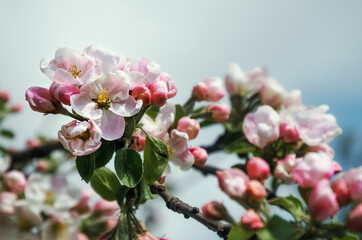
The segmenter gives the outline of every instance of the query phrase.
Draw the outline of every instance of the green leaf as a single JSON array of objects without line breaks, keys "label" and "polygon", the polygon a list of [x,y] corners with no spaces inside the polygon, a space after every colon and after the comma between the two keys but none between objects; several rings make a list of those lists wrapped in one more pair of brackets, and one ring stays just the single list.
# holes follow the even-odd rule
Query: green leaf
[{"label": "green leaf", "polygon": [[148,200],[156,199],[158,196],[157,194],[153,194],[150,189],[149,185],[143,180],[142,179],[140,183],[139,194],[140,195],[139,198],[140,198],[139,203],[142,204],[146,202]]},{"label": "green leaf", "polygon": [[298,189],[299,192],[302,198],[306,204],[308,204],[308,200],[311,192],[311,188],[303,188],[299,186]]},{"label": "green leaf", "polygon": [[13,131],[8,129],[3,129],[0,131],[0,135],[9,139],[10,139],[14,138],[15,135]]},{"label": "green leaf", "polygon": [[134,240],[133,234],[133,230],[134,229],[130,228],[130,221],[129,217],[127,213],[121,211],[121,216],[120,214],[119,220],[117,226],[116,236],[113,238],[116,240]]},{"label": "green leaf", "polygon": [[305,233],[300,229],[298,229],[295,225],[291,223],[286,221],[280,217],[276,215],[274,215],[270,221],[267,224],[266,228],[265,228],[257,233],[259,239],[264,240],[298,240]]},{"label": "green leaf", "polygon": [[118,150],[115,157],[115,168],[117,175],[122,183],[128,187],[132,188],[136,186],[142,178],[143,170],[142,160],[140,154],[136,151],[132,149],[127,149],[121,148],[123,149]]},{"label": "green leaf", "polygon": [[126,123],[125,130],[125,131],[122,137],[125,138],[129,139],[132,135],[135,130],[136,126],[136,122],[135,117],[126,117],[125,120],[125,125]]},{"label": "green leaf", "polygon": [[352,234],[354,235],[351,234],[346,235],[345,237],[341,238],[333,238],[333,240],[359,240],[360,238],[356,235]]},{"label": "green leaf", "polygon": [[179,119],[185,116],[186,116],[186,115],[185,111],[181,105],[177,104],[176,106],[175,104],[175,118],[173,124],[171,126],[168,130],[170,133],[172,129],[176,129],[178,124]]},{"label": "green leaf", "polygon": [[249,232],[244,230],[239,226],[235,226],[237,225],[233,226],[228,236],[228,240],[247,240],[254,234],[253,232]]},{"label": "green leaf", "polygon": [[164,142],[157,138],[151,136],[147,136],[145,144],[144,153],[144,178],[147,183],[152,184],[160,178],[168,164],[168,149]]},{"label": "green leaf", "polygon": [[127,186],[122,186],[117,190],[116,194],[116,198],[117,202],[121,209],[124,206],[124,202],[127,194],[130,189],[131,188],[125,187]]},{"label": "green leaf", "polygon": [[297,222],[299,222],[306,219],[307,217],[306,213],[305,215],[305,210],[303,205],[301,201],[293,196],[291,195],[287,196],[289,197],[283,197],[271,199],[268,204],[280,206],[293,215],[293,216]]},{"label": "green leaf", "polygon": [[246,173],[247,172],[246,168],[246,164],[237,164],[235,165],[234,165],[230,168],[237,168],[245,172]]},{"label": "green leaf", "polygon": [[91,154],[83,156],[78,156],[76,159],[76,166],[79,173],[81,177],[84,181],[88,183],[92,177],[93,174],[95,170],[95,163],[96,155],[95,153],[91,153]]},{"label": "green leaf", "polygon": [[115,147],[114,142],[110,141],[102,140],[102,144],[100,148],[95,152],[95,157],[96,161],[95,162],[95,168],[97,169],[105,166],[112,158],[114,151]]},{"label": "green leaf", "polygon": [[215,121],[207,119],[205,120],[201,122],[200,121],[200,125],[201,129],[203,127],[211,126],[209,125],[215,124]]},{"label": "green leaf", "polygon": [[157,116],[160,109],[160,108],[153,105],[146,111],[146,114],[154,120],[155,120]]},{"label": "green leaf", "polygon": [[90,182],[92,187],[101,197],[105,199],[105,200],[112,201],[116,200],[117,192],[121,186],[121,185],[116,175],[110,170],[105,167],[103,167],[96,170],[93,175]]}]

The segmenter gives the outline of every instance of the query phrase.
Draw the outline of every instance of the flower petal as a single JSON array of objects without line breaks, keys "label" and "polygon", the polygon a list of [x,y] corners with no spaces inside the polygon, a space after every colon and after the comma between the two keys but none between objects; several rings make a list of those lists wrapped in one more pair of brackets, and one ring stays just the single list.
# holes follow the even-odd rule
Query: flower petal
[{"label": "flower petal", "polygon": [[114,112],[108,111],[103,111],[103,115],[101,119],[99,120],[98,121],[98,125],[100,128],[102,132],[102,137],[107,140],[112,141],[110,140],[115,140],[119,138],[123,135],[125,127],[125,121],[123,117],[113,113]]}]

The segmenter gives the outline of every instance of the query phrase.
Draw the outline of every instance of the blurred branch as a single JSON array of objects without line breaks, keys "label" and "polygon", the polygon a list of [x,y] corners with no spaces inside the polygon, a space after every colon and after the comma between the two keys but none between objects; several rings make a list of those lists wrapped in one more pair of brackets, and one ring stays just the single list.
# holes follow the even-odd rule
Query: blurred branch
[{"label": "blurred branch", "polygon": [[60,150],[64,149],[62,145],[59,141],[53,141],[45,143],[43,145],[22,151],[14,152],[10,153],[10,154],[12,161],[9,170],[13,169],[16,164],[28,162],[30,160],[34,158],[40,158],[48,156],[52,151],[56,150]]},{"label": "blurred branch", "polygon": [[216,170],[222,170],[211,166],[199,166],[193,165],[192,167],[197,170],[201,172],[202,174],[206,176],[206,175],[210,174],[211,175],[216,175]]},{"label": "blurred branch", "polygon": [[158,183],[154,183],[156,184],[150,185],[151,190],[155,193],[159,195],[166,203],[167,208],[171,209],[171,210],[180,214],[183,214],[185,218],[192,218],[199,222],[205,226],[209,229],[217,233],[221,238],[226,239],[228,234],[230,231],[231,227],[216,221],[208,219],[202,214],[198,208],[192,207],[186,203],[183,202],[179,199],[173,196],[170,192],[165,186]]}]

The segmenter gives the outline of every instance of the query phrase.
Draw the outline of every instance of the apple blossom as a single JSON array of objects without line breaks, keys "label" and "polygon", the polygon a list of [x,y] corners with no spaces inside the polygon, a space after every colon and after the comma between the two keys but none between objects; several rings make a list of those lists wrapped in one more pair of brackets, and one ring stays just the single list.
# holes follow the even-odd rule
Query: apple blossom
[{"label": "apple blossom", "polygon": [[282,160],[280,160],[278,161],[274,171],[274,177],[285,182],[286,183],[293,183],[292,172],[295,166],[304,160],[301,158],[296,158],[296,155],[294,154],[289,154]]},{"label": "apple blossom", "polygon": [[63,47],[58,49],[55,54],[55,58],[49,62],[42,60],[40,67],[43,73],[50,79],[58,83],[66,85],[70,85],[79,86],[84,84],[93,76],[98,74],[98,71],[95,67],[95,60],[88,55],[83,54],[71,48],[67,47]]},{"label": "apple blossom", "polygon": [[359,166],[361,167],[351,169],[345,174],[344,178],[346,181],[350,190],[351,197],[353,201],[358,201],[360,204],[362,201],[362,166]]},{"label": "apple blossom", "polygon": [[299,134],[299,130],[297,126],[295,125],[289,124],[285,122],[282,122],[280,125],[280,137],[283,137],[284,142],[289,143],[297,142],[298,141],[300,137]]},{"label": "apple blossom", "polygon": [[56,105],[58,102],[58,100],[55,100],[51,97],[48,89],[40,87],[32,87],[28,89],[27,90],[25,96],[32,110],[43,113],[55,113],[57,108]]},{"label": "apple blossom", "polygon": [[249,180],[249,177],[241,170],[236,168],[232,168],[232,169],[221,170],[217,170],[216,173],[221,190],[225,192],[229,197],[236,200],[244,198],[247,187],[247,184]]},{"label": "apple blossom", "polygon": [[196,138],[198,134],[200,129],[200,125],[195,119],[191,119],[190,117],[185,116],[181,118],[180,118],[178,122],[177,129],[178,130],[182,132],[184,132],[188,134],[190,140],[194,139]]},{"label": "apple blossom", "polygon": [[260,68],[261,67],[259,67],[252,69],[252,70],[248,75],[248,81],[247,85],[248,87],[248,91],[247,95],[251,96],[252,95],[256,93],[260,92],[261,88],[265,85],[268,80],[268,69],[264,67]]},{"label": "apple blossom", "polygon": [[119,138],[123,135],[125,127],[125,122],[124,117],[130,117],[138,113],[142,106],[142,101],[140,100],[136,101],[133,97],[129,95],[130,83],[126,74],[121,71],[115,71],[115,72],[102,75],[92,82],[82,86],[80,89],[80,93],[71,96],[71,105],[76,113],[82,116],[96,121],[96,123],[100,128],[102,132],[102,137],[107,140],[114,140]]},{"label": "apple blossom", "polygon": [[254,157],[247,161],[246,167],[248,175],[251,179],[264,180],[265,180],[269,177],[270,171],[270,167],[268,163],[263,159],[258,157]]},{"label": "apple blossom", "polygon": [[129,146],[128,147],[135,150],[139,152],[143,150],[145,146],[146,137],[145,133],[140,130],[136,130],[132,135],[131,138],[131,142]]},{"label": "apple blossom", "polygon": [[278,109],[281,105],[286,94],[286,90],[274,79],[268,78],[268,79],[261,89],[260,92],[260,96],[262,103],[271,106],[276,109]]},{"label": "apple blossom", "polygon": [[330,179],[334,175],[334,171],[333,162],[328,155],[322,152],[315,153],[311,152],[305,155],[302,161],[295,166],[292,171],[292,177],[294,181],[298,183],[302,187],[313,187],[318,182],[323,179]]},{"label": "apple blossom", "polygon": [[208,158],[208,154],[206,150],[204,148],[200,147],[191,147],[189,150],[192,154],[194,158],[194,165],[201,166],[203,166],[206,162]]},{"label": "apple blossom", "polygon": [[134,87],[134,89],[132,91],[132,95],[135,99],[136,100],[142,100],[143,106],[148,106],[151,102],[151,93],[149,89],[149,88],[146,87],[145,84],[141,84]]},{"label": "apple blossom", "polygon": [[321,221],[331,217],[335,216],[339,209],[338,203],[335,195],[330,186],[330,182],[326,179],[322,179],[313,188],[309,198],[308,205],[309,208],[313,216],[317,221]]},{"label": "apple blossom", "polygon": [[96,151],[100,147],[102,143],[101,141],[102,133],[98,126],[92,120],[84,121],[78,123],[77,120],[73,120],[73,121],[67,124],[62,126],[61,130],[58,133],[58,137],[64,148],[70,151],[74,155],[78,156],[82,156],[87,155]]},{"label": "apple blossom", "polygon": [[247,93],[247,87],[248,79],[246,75],[238,65],[234,63],[230,63],[232,64],[229,64],[225,79],[226,83],[226,88],[229,94],[239,94],[243,96]]},{"label": "apple blossom", "polygon": [[351,202],[350,190],[346,181],[344,178],[340,178],[335,180],[331,183],[334,194],[335,192],[336,198],[340,206],[342,206],[346,205]]},{"label": "apple blossom", "polygon": [[205,107],[203,111],[207,113],[211,113],[212,119],[216,122],[221,123],[226,122],[229,118],[231,111],[229,105],[228,105],[224,103],[211,103]]},{"label": "apple blossom", "polygon": [[311,152],[324,152],[326,154],[332,159],[334,158],[335,154],[334,150],[329,145],[325,143],[315,146],[309,146],[308,151]]},{"label": "apple blossom", "polygon": [[257,230],[263,227],[263,223],[259,215],[256,211],[252,209],[248,209],[241,218],[240,223],[241,226],[244,230],[249,231]]},{"label": "apple blossom", "polygon": [[0,213],[11,214],[13,214],[15,210],[15,202],[17,198],[17,196],[15,193],[11,192],[0,192]]},{"label": "apple blossom", "polygon": [[268,144],[273,141],[278,139],[279,135],[279,130],[280,118],[278,114],[274,109],[267,105],[264,105],[257,108],[256,112],[247,114],[244,120],[243,125],[243,130],[245,135],[249,142],[253,144],[258,147],[263,148]]},{"label": "apple blossom", "polygon": [[55,99],[60,101],[61,102],[66,105],[70,105],[70,96],[74,95],[79,93],[79,89],[77,86],[69,85],[65,85],[54,82],[53,82],[49,89],[50,96]]},{"label": "apple blossom", "polygon": [[202,207],[202,212],[206,218],[212,219],[217,221],[219,220],[223,220],[227,215],[227,211],[223,205],[223,204],[220,203],[216,201],[212,201],[207,203]]},{"label": "apple blossom", "polygon": [[203,100],[207,101],[216,102],[220,100],[225,94],[226,92],[223,86],[223,83],[221,79],[216,77],[211,77],[213,78],[209,78],[205,79],[194,86],[192,93],[197,99],[199,101],[203,101]]},{"label": "apple blossom", "polygon": [[360,203],[349,213],[347,218],[346,225],[347,229],[353,232],[355,232],[362,233],[362,203]]},{"label": "apple blossom", "polygon": [[11,171],[6,173],[4,177],[6,185],[10,190],[10,191],[15,193],[18,194],[24,193],[24,190],[27,184],[27,181],[23,173],[17,170],[13,170]]},{"label": "apple blossom", "polygon": [[301,91],[299,90],[293,90],[289,92],[288,92],[284,97],[282,105],[286,108],[288,108],[294,106],[300,106],[302,104],[301,95]]},{"label": "apple blossom", "polygon": [[147,87],[149,85],[156,81],[160,74],[160,65],[150,60],[149,58],[144,57],[140,59],[133,58],[127,60],[130,61],[130,68],[126,70],[127,69],[123,69],[127,74],[129,78],[131,86],[131,89],[136,86],[140,84],[146,84]]},{"label": "apple blossom", "polygon": [[188,143],[189,139],[187,133],[181,132],[175,129],[171,131],[171,132],[169,140],[168,139],[167,144],[169,147],[169,153],[170,151],[169,160],[172,162],[182,170],[187,170],[191,168],[191,167],[194,163],[194,157],[193,155],[188,148]]},{"label": "apple blossom", "polygon": [[156,80],[153,84],[149,86],[149,88],[151,95],[151,100],[154,105],[158,107],[162,107],[166,102],[167,100],[168,90],[166,82],[160,80]]}]

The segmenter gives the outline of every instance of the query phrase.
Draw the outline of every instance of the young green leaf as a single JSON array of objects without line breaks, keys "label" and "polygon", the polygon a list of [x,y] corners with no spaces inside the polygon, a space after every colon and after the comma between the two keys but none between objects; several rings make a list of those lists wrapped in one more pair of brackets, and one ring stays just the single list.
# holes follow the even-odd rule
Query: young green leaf
[{"label": "young green leaf", "polygon": [[88,183],[92,177],[93,174],[95,169],[95,163],[96,155],[95,153],[91,153],[91,154],[83,156],[78,156],[76,159],[76,166],[79,173],[81,177],[84,181]]},{"label": "young green leaf", "polygon": [[160,108],[153,105],[146,111],[146,114],[150,117],[151,117],[152,120],[155,120],[157,116],[160,109]]},{"label": "young green leaf", "polygon": [[100,196],[106,200],[111,201],[116,200],[117,192],[121,186],[121,185],[116,175],[110,170],[105,167],[103,167],[96,170],[95,171],[92,178],[90,182],[92,187]]},{"label": "young green leaf", "polygon": [[168,164],[168,149],[164,142],[157,138],[151,136],[147,136],[145,144],[144,153],[144,178],[147,183],[152,184],[160,178]]},{"label": "young green leaf", "polygon": [[128,187],[132,188],[136,186],[142,178],[143,170],[142,160],[141,157],[138,152],[132,149],[127,149],[121,148],[123,149],[118,150],[115,157],[115,168],[117,175],[122,183]]},{"label": "young green leaf", "polygon": [[280,206],[284,208],[287,211],[292,214],[296,221],[299,222],[306,219],[307,217],[306,213],[305,215],[305,210],[300,200],[291,195],[287,196],[289,197],[283,197],[271,199],[268,204]]},{"label": "young green leaf", "polygon": [[267,224],[266,228],[263,229],[257,233],[259,239],[264,240],[298,240],[305,233],[300,229],[298,228],[293,224],[287,221],[276,215],[275,214]]},{"label": "young green leaf", "polygon": [[111,159],[113,155],[115,147],[114,143],[111,141],[102,140],[102,144],[100,148],[95,152],[95,160],[96,158],[95,164],[95,168],[97,169],[105,166]]},{"label": "young green leaf", "polygon": [[249,232],[244,230],[239,226],[235,225],[236,226],[233,226],[228,236],[228,240],[248,240],[253,234],[253,232]]},{"label": "young green leaf", "polygon": [[130,189],[131,188],[129,188],[125,186],[121,186],[117,191],[116,196],[117,202],[121,209],[124,205],[124,203],[126,196],[126,195]]}]

